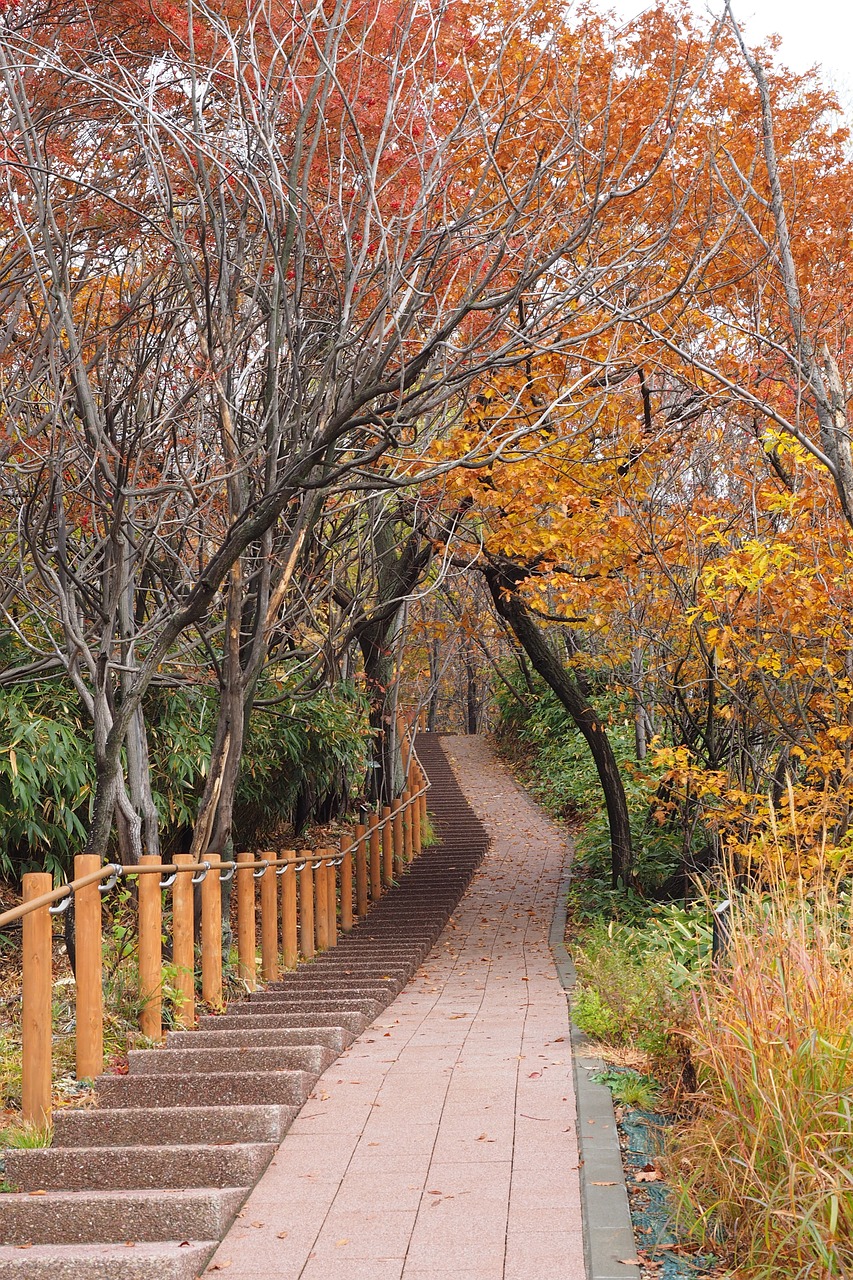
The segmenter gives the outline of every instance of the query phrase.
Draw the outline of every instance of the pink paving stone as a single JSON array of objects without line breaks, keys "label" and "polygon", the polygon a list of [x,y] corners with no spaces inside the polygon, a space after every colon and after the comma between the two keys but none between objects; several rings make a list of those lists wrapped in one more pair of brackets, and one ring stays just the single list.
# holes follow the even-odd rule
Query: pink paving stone
[{"label": "pink paving stone", "polygon": [[403,1259],[380,1260],[376,1259],[362,1260],[326,1254],[315,1254],[309,1259],[300,1275],[300,1280],[399,1280],[402,1272]]},{"label": "pink paving stone", "polygon": [[413,981],[321,1079],[212,1262],[227,1265],[228,1280],[501,1280],[583,1280],[584,1272],[567,1008],[546,941],[568,847],[561,836],[499,765],[485,742],[471,737],[443,740],[464,791],[492,837],[492,846],[447,929]]}]

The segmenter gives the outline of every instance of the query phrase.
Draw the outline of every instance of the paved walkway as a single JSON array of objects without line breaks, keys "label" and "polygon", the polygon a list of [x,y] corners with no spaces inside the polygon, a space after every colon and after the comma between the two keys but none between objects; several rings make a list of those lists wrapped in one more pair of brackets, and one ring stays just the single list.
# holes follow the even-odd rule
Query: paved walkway
[{"label": "paved walkway", "polygon": [[517,787],[480,738],[443,738],[463,790],[492,837],[492,846],[439,943],[408,987],[322,1077],[207,1270],[235,1280],[506,1280],[585,1280],[567,1005],[546,942],[567,848],[559,833]]}]

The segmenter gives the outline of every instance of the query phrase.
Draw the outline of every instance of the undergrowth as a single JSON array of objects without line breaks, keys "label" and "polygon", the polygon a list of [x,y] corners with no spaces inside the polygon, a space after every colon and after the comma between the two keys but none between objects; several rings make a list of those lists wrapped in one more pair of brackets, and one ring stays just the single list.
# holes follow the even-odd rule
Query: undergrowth
[{"label": "undergrowth", "polygon": [[771,885],[733,886],[731,936],[723,966],[702,976],[693,995],[692,1055],[699,1077],[701,1103],[693,1121],[679,1130],[671,1157],[671,1168],[679,1183],[682,1218],[702,1242],[725,1236],[739,1276],[756,1280],[850,1277],[853,1273],[853,945],[851,941],[849,896],[830,881],[811,888],[779,880]]}]

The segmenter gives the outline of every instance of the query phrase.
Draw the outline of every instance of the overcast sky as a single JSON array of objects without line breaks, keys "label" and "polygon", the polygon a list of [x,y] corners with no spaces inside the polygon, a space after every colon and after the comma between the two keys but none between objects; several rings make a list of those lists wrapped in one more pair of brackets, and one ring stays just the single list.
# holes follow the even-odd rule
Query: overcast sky
[{"label": "overcast sky", "polygon": [[[803,71],[815,63],[820,63],[847,106],[853,105],[853,0],[733,0],[733,12],[748,37],[756,43],[766,36],[776,32],[781,36],[783,60],[794,70]],[[647,0],[610,0],[616,11],[630,17],[650,7]],[[701,0],[691,0],[698,12],[719,12],[721,5]]]}]

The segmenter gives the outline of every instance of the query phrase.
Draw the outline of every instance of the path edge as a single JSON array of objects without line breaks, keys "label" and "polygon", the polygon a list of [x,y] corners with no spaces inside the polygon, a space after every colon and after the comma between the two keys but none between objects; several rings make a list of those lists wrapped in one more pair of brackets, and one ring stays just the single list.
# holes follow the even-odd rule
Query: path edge
[{"label": "path edge", "polygon": [[549,934],[549,942],[558,976],[568,1001],[577,1117],[577,1131],[585,1261],[588,1280],[640,1280],[640,1268],[623,1260],[637,1258],[636,1247],[611,1092],[605,1085],[593,1082],[590,1076],[605,1069],[603,1061],[592,1053],[586,1036],[571,1019],[572,996],[577,980],[576,970],[564,941],[567,922],[567,896],[572,877],[571,867],[565,867],[562,875]]}]

